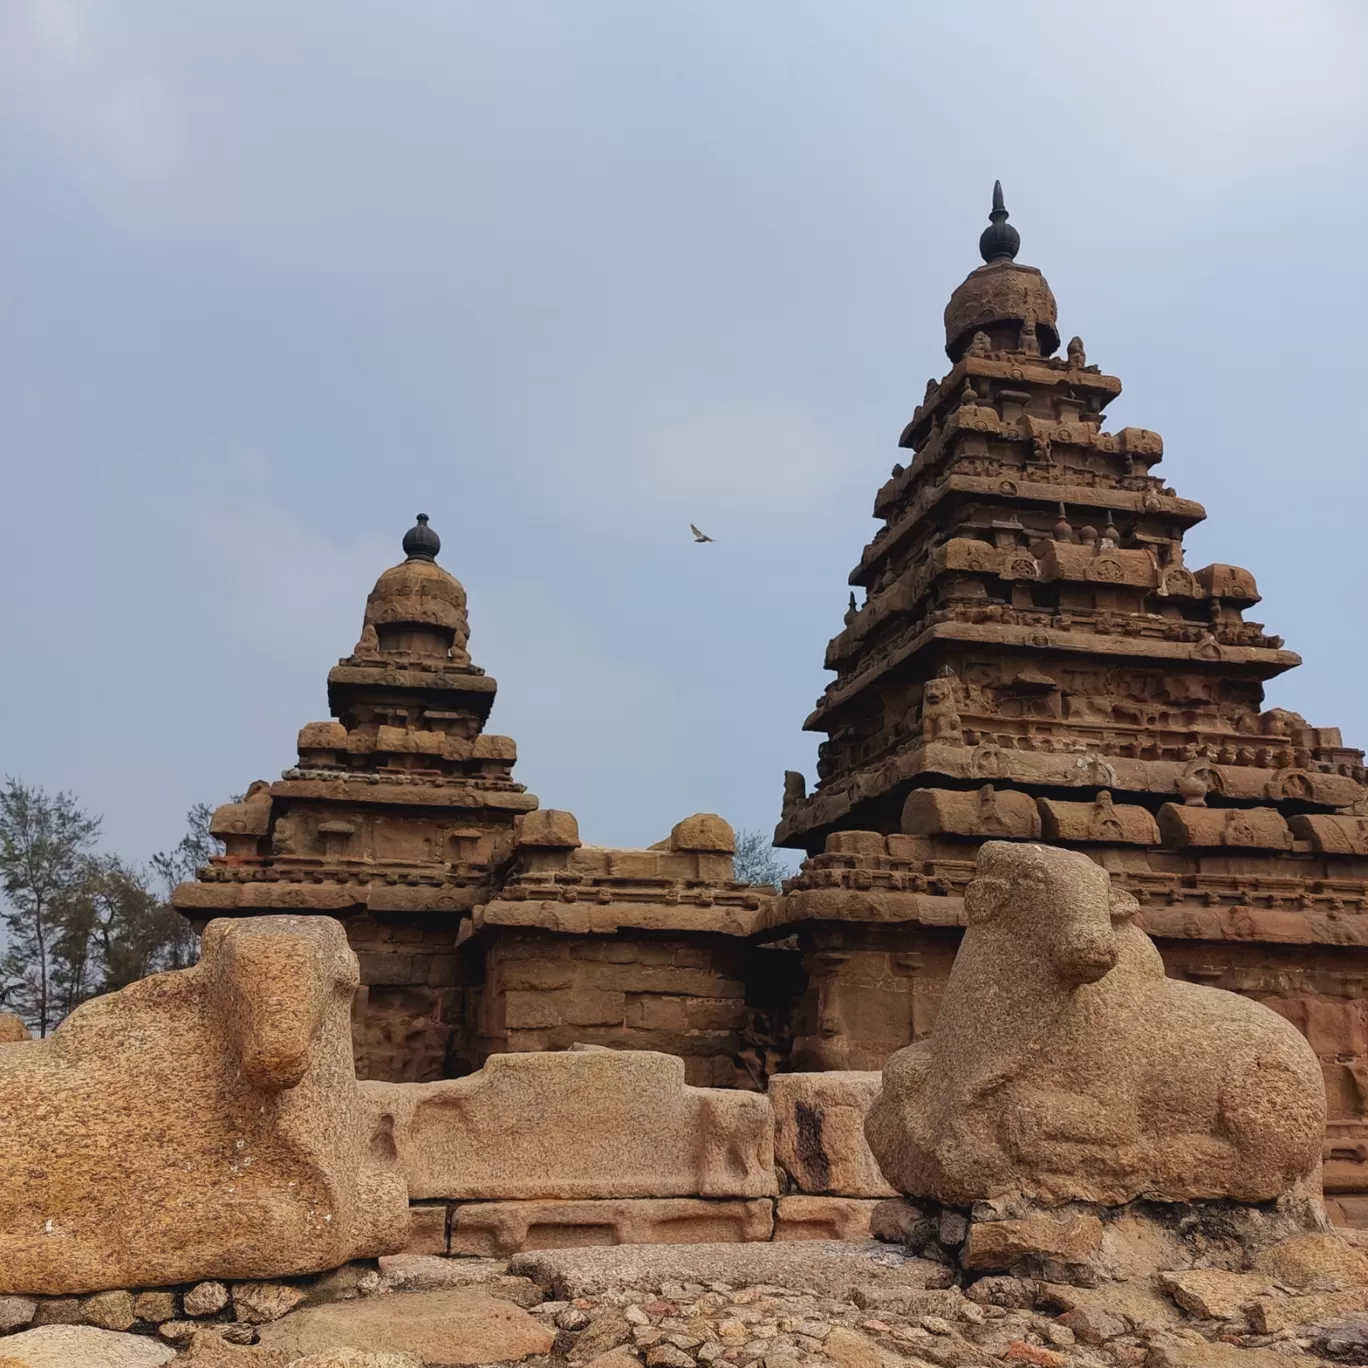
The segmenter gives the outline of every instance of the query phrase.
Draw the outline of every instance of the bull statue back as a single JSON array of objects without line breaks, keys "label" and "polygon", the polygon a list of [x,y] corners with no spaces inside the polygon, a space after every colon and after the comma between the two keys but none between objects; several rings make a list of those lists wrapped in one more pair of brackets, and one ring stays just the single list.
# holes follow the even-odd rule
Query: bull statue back
[{"label": "bull statue back", "polygon": [[956,1206],[1016,1193],[1050,1205],[1076,1200],[1118,1205],[1141,1197],[1172,1201],[1227,1198],[1256,1203],[1295,1193],[1309,1197],[1317,1191],[1326,1102],[1319,1061],[1298,1031],[1273,1011],[1230,992],[1166,978],[1154,944],[1132,921],[1139,904],[1113,885],[1106,871],[1081,854],[1035,844],[989,841],[982,846],[965,899],[967,927],[932,1035],[892,1055],[866,1122],[867,1139],[884,1175],[899,1192]]}]

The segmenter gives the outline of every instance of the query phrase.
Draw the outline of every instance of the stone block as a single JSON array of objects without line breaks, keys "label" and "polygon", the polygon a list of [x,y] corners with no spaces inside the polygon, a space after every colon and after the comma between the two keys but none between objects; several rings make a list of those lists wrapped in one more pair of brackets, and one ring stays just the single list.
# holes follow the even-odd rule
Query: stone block
[{"label": "stone block", "polygon": [[461,1204],[452,1211],[451,1254],[502,1257],[524,1250],[624,1244],[688,1244],[770,1239],[773,1233],[773,1204],[768,1200],[715,1200],[689,1198],[564,1201],[521,1201]]},{"label": "stone block", "polygon": [[990,783],[973,792],[927,789],[913,790],[905,800],[901,820],[902,834],[926,836],[944,834],[984,838],[1039,839],[1041,832],[1041,817],[1035,801],[1027,794],[1008,790],[998,791]]},{"label": "stone block", "polygon": [[87,1325],[49,1325],[7,1337],[0,1348],[0,1365],[16,1368],[153,1368],[171,1361],[177,1356],[173,1348],[147,1336],[110,1331]]},{"label": "stone block", "polygon": [[313,750],[335,750],[346,751],[348,747],[348,733],[341,723],[333,721],[306,723],[300,730],[297,737],[297,748],[301,753]]},{"label": "stone block", "polygon": [[878,1072],[833,1071],[822,1073],[777,1074],[770,1079],[768,1093],[775,1117],[775,1157],[804,1193],[876,1198],[896,1195],[883,1177],[864,1137],[864,1118],[882,1083]]},{"label": "stone block", "polygon": [[98,1293],[85,1299],[81,1304],[80,1321],[85,1324],[92,1325],[108,1330],[123,1331],[130,1329],[136,1321],[133,1294],[125,1290],[115,1290]]},{"label": "stone block", "polygon": [[578,987],[557,991],[549,997],[562,1022],[575,1026],[619,1025],[624,1022],[626,1011],[626,997],[623,992]]},{"label": "stone block", "polygon": [[269,1348],[287,1351],[291,1362],[300,1357],[346,1348],[374,1353],[408,1353],[423,1364],[482,1364],[515,1362],[550,1351],[556,1337],[554,1328],[539,1323],[527,1311],[477,1286],[367,1298],[306,1308],[261,1329],[260,1342]]},{"label": "stone block", "polygon": [[675,825],[669,837],[668,849],[675,852],[695,852],[731,855],[735,848],[733,828],[717,814],[701,813],[692,815]]},{"label": "stone block", "polygon": [[510,991],[502,995],[504,1025],[512,1029],[543,1029],[558,1026],[562,1021],[554,999],[547,993],[524,991]]},{"label": "stone block", "polygon": [[363,952],[358,957],[360,965],[361,981],[372,986],[395,986],[426,983],[427,973],[426,965],[420,957],[410,953],[394,952]]},{"label": "stone block", "polygon": [[649,1030],[684,1031],[688,1026],[685,1014],[685,998],[650,995],[634,995],[626,999],[625,1024],[630,1027]]},{"label": "stone block", "polygon": [[305,1300],[305,1293],[299,1288],[288,1284],[268,1281],[252,1281],[235,1284],[232,1289],[232,1302],[235,1315],[240,1322],[251,1324],[263,1324],[278,1320],[300,1305]]},{"label": "stone block", "polygon": [[571,850],[578,849],[581,845],[577,820],[572,812],[552,809],[537,809],[519,816],[516,825],[516,838],[519,846],[527,847]]},{"label": "stone block", "polygon": [[229,1291],[225,1284],[216,1280],[208,1280],[197,1284],[183,1295],[183,1308],[186,1315],[198,1317],[214,1315],[228,1305]]},{"label": "stone block", "polygon": [[739,998],[687,998],[682,1000],[685,1030],[735,1030],[744,1025],[746,1014],[745,1002]]},{"label": "stone block", "polygon": [[446,1203],[412,1203],[410,1207],[409,1240],[404,1251],[404,1255],[444,1255],[448,1253],[448,1209]]},{"label": "stone block", "polygon": [[1260,1335],[1277,1334],[1368,1309],[1368,1288],[1353,1288],[1336,1292],[1313,1293],[1301,1295],[1260,1297],[1250,1303],[1247,1312],[1250,1322]]},{"label": "stone block", "polygon": [[1363,856],[1368,854],[1368,817],[1324,814],[1300,814],[1291,817],[1288,823],[1295,839],[1309,841],[1313,850],[1319,853]]},{"label": "stone block", "polygon": [[1362,1001],[1322,998],[1307,998],[1304,1002],[1303,1020],[1297,1022],[1314,1050],[1321,1056],[1363,1055],[1368,1051],[1368,1036],[1365,1032],[1364,1009]]},{"label": "stone block", "polygon": [[2,1296],[0,1300],[0,1336],[29,1325],[33,1320],[37,1311],[37,1302],[32,1299],[12,1296]]},{"label": "stone block", "polygon": [[512,738],[495,734],[483,733],[473,741],[472,755],[475,760],[494,760],[509,764],[515,763],[517,758],[516,742]]},{"label": "stone block", "polygon": [[880,1202],[873,1200],[832,1196],[792,1195],[779,1198],[775,1212],[774,1239],[780,1241],[809,1239],[847,1241],[868,1240],[871,1236],[871,1215]]},{"label": "stone block", "polygon": [[500,961],[491,973],[490,984],[498,989],[511,990],[550,991],[571,986],[574,980],[574,970],[570,961],[554,958],[541,959],[520,958]]},{"label": "stone block", "polygon": [[704,970],[678,968],[670,964],[604,963],[584,966],[581,981],[586,986],[628,993],[647,993],[673,996],[722,997],[743,998],[744,986],[741,982]]},{"label": "stone block", "polygon": [[153,1324],[159,1324],[176,1318],[178,1313],[177,1298],[175,1293],[167,1291],[145,1291],[135,1298],[133,1309],[137,1320]]},{"label": "stone block", "polygon": [[492,1199],[710,1196],[757,1197],[774,1194],[772,1111],[766,1098],[754,1094],[685,1086],[683,1059],[653,1052],[592,1049],[552,1053],[492,1055],[478,1073],[459,1079],[423,1084],[360,1084],[368,1134],[395,1153],[412,1199]]},{"label": "stone block", "polygon": [[400,1174],[370,1160],[358,1126],[350,1015],[358,968],[339,922],[320,916],[265,916],[210,922],[203,935],[200,963],[190,969],[158,974],[81,1005],[45,1040],[0,1051],[0,1249],[0,1292],[57,1294],[230,1278],[295,1276],[404,1248],[409,1205]]},{"label": "stone block", "polygon": [[1200,1318],[1219,1320],[1243,1320],[1246,1306],[1270,1291],[1269,1277],[1248,1273],[1237,1273],[1218,1269],[1205,1268],[1158,1273],[1158,1283],[1183,1309]]},{"label": "stone block", "polygon": [[1043,1256],[1067,1264],[1087,1264],[1101,1251],[1103,1229],[1099,1219],[1091,1215],[1069,1215],[1062,1217],[1034,1214],[1023,1218],[994,1221],[976,1221],[972,1224],[960,1259],[966,1270],[981,1272],[1008,1272],[1020,1261],[1031,1256]]},{"label": "stone block", "polygon": [[1093,803],[1064,802],[1046,798],[1037,799],[1041,820],[1041,833],[1044,840],[1084,843],[1113,843],[1152,846],[1160,844],[1160,831],[1153,816],[1146,808],[1136,805],[1113,805],[1110,793],[1104,790]]},{"label": "stone block", "polygon": [[657,852],[644,850],[609,850],[607,854],[607,874],[612,879],[634,882],[648,882],[670,877],[664,864],[666,857]]},{"label": "stone block", "polygon": [[835,855],[849,855],[879,857],[887,854],[886,838],[882,833],[865,831],[835,831],[827,836],[824,847],[824,853]]},{"label": "stone block", "polygon": [[1273,808],[1210,808],[1166,803],[1159,810],[1158,823],[1162,844],[1169,849],[1236,847],[1254,849],[1291,850],[1292,833],[1285,819]]}]

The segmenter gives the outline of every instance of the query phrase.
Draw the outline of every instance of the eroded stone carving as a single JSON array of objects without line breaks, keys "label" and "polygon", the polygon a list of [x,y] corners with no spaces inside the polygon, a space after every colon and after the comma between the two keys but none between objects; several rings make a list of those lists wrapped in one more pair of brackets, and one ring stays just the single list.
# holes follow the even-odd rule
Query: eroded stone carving
[{"label": "eroded stone carving", "polygon": [[1043,845],[985,842],[964,900],[968,923],[932,1036],[893,1055],[865,1127],[870,1146],[886,1177],[903,1193],[959,1205],[1016,1192],[1050,1204],[1076,1199],[1118,1204],[1143,1196],[1177,1200],[1231,1197],[1246,1202],[1266,1201],[1317,1182],[1325,1115],[1324,1090],[1316,1057],[1296,1029],[1262,1006],[1225,992],[1167,978],[1151,941],[1130,921],[1138,905],[1085,856]]},{"label": "eroded stone carving", "polygon": [[362,1083],[361,1091],[376,1154],[397,1161],[412,1198],[529,1199],[533,1198],[756,1197],[774,1194],[772,1113],[767,1099],[753,1093],[686,1086],[683,1059],[653,1052],[593,1048],[551,1053],[493,1055],[478,1074],[425,1085]]},{"label": "eroded stone carving", "polygon": [[357,981],[357,964],[338,922],[317,916],[213,921],[204,932],[201,962],[191,969],[158,974],[79,1007],[47,1040],[0,1046],[0,1292],[55,1294],[221,1278],[257,1278],[307,1273],[403,1248],[407,1235],[407,1195],[398,1172],[369,1160],[355,1122],[358,1100],[351,1051],[348,1010]]}]

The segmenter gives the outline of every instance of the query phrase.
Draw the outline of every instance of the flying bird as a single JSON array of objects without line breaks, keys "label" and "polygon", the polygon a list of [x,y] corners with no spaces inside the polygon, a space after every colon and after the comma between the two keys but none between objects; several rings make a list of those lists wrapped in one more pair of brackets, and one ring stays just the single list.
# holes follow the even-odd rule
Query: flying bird
[{"label": "flying bird", "polygon": [[691,523],[690,529],[697,543],[714,542],[715,539],[705,534],[697,527]]}]

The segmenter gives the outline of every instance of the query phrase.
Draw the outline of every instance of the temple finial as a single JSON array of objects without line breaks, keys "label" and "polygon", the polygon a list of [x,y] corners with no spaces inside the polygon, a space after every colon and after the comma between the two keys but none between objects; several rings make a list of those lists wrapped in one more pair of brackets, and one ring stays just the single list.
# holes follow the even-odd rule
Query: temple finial
[{"label": "temple finial", "polygon": [[1020,234],[1007,221],[1009,216],[1005,206],[1001,183],[998,179],[994,184],[989,226],[981,235],[979,245],[980,254],[986,263],[1014,260],[1020,245]]},{"label": "temple finial", "polygon": [[435,531],[428,526],[428,514],[418,514],[415,526],[405,534],[402,543],[402,548],[409,559],[435,560],[441,546],[441,542]]}]

